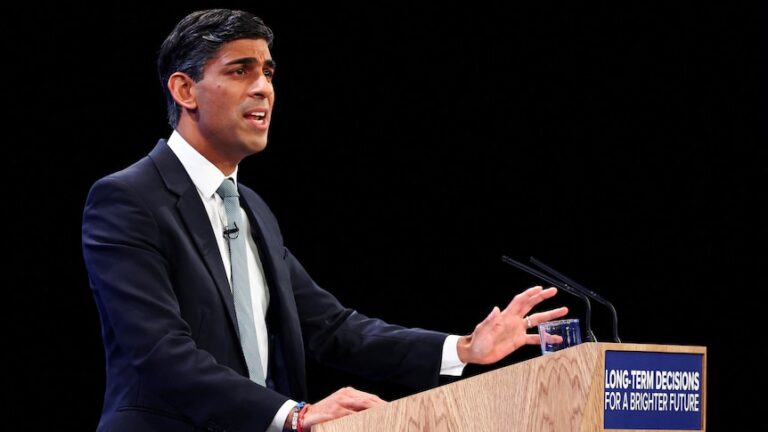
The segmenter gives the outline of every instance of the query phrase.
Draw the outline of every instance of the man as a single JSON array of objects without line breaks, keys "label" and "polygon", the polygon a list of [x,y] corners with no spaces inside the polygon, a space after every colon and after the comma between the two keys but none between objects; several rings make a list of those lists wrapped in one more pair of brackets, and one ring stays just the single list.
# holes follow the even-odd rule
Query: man
[{"label": "man", "polygon": [[306,405],[305,357],[371,378],[392,380],[420,391],[437,385],[439,374],[459,374],[466,363],[488,364],[498,361],[522,345],[539,343],[538,335],[526,334],[527,327],[566,315],[566,307],[525,316],[536,304],[555,295],[555,288],[534,287],[516,296],[503,312],[498,307],[468,336],[451,336],[438,332],[394,326],[343,307],[333,296],[316,285],[284,244],[274,215],[254,191],[236,182],[239,161],[265,148],[275,97],[272,79],[276,68],[269,49],[273,33],[260,19],[246,12],[219,9],[195,12],[182,19],[162,45],[157,65],[168,103],[169,121],[174,130],[168,141],[161,139],[149,155],[126,169],[97,181],[90,191],[84,212],[83,231],[84,256],[101,322],[107,362],[107,387],[99,430],[133,431],[242,430],[311,430],[312,425],[384,403],[378,397],[347,387],[316,403]]}]

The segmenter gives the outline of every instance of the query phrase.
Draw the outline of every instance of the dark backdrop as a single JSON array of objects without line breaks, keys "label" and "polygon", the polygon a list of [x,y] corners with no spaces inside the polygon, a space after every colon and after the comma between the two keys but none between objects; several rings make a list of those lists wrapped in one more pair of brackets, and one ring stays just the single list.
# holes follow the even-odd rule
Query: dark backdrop
[{"label": "dark backdrop", "polygon": [[[687,4],[508,6],[504,9],[425,7],[291,9],[231,2],[226,7],[249,8],[274,28],[277,102],[268,150],[241,163],[241,180],[263,195],[280,220],[286,242],[318,282],[351,308],[398,323],[465,334],[496,305],[503,306],[519,291],[539,282],[499,261],[503,253],[521,260],[536,256],[610,299],[619,311],[619,333],[624,342],[707,345],[708,422],[712,431],[727,426],[730,419],[752,417],[740,383],[754,379],[743,365],[750,358],[738,344],[765,336],[745,324],[760,310],[754,297],[765,288],[764,278],[756,278],[765,258],[765,150],[761,147],[760,72],[760,11],[752,7]],[[89,290],[80,248],[81,209],[93,181],[138,159],[170,132],[153,59],[164,37],[184,14],[212,4],[188,3],[184,7],[70,6],[8,13],[15,25],[4,39],[6,92],[12,103],[5,163],[11,163],[10,197],[23,191],[23,205],[8,207],[10,233],[8,270],[14,295],[7,307],[12,382],[19,406],[32,405],[45,415],[19,418],[20,423],[92,430],[98,419],[105,379],[98,319]],[[310,386],[314,401],[345,384],[392,398],[406,396],[406,390],[311,365]],[[598,339],[610,338],[610,315],[596,304],[593,319]],[[542,306],[569,305],[573,316],[583,318],[583,305],[564,293]],[[524,347],[497,366],[538,356],[538,347]],[[468,376],[492,368],[469,367]]]}]

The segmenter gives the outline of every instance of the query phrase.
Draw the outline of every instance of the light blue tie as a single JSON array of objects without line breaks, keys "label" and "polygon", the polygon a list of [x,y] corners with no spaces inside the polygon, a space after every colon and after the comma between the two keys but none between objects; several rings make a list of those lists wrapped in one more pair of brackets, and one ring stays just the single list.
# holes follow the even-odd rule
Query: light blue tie
[{"label": "light blue tie", "polygon": [[237,189],[232,180],[227,177],[216,191],[223,200],[227,219],[224,235],[228,242],[230,254],[231,270],[231,281],[235,308],[242,347],[251,380],[265,386],[265,376],[260,357],[252,307],[251,294],[246,255],[246,233],[242,221]]}]

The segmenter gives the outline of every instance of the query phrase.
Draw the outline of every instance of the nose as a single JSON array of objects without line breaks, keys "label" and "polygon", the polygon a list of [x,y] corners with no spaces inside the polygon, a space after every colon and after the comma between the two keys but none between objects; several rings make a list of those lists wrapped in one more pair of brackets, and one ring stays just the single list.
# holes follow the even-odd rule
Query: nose
[{"label": "nose", "polygon": [[253,81],[250,87],[249,92],[251,96],[262,98],[269,98],[273,92],[273,88],[271,80],[263,73],[260,73]]}]

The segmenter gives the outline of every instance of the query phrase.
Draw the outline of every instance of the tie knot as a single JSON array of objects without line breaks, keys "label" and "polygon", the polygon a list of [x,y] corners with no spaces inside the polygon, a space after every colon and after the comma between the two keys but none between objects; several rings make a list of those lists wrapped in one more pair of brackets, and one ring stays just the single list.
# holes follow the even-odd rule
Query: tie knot
[{"label": "tie knot", "polygon": [[220,187],[216,190],[220,197],[224,198],[235,197],[239,197],[238,193],[237,188],[234,183],[230,178],[225,178]]}]

